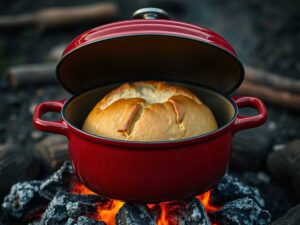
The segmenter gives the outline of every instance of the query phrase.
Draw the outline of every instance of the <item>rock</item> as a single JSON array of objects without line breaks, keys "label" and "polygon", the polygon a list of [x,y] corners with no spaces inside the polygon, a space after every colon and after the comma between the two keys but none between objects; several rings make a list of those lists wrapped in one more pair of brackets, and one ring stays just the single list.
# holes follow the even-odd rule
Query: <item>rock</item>
[{"label": "rock", "polygon": [[300,140],[295,140],[288,144],[284,149],[274,152],[271,153],[268,158],[267,163],[268,168],[273,177],[279,181],[287,183],[290,183],[294,189],[297,196],[298,200],[300,200],[300,188],[299,190],[300,182]]},{"label": "rock", "polygon": [[258,186],[266,184],[269,184],[271,180],[271,177],[267,174],[266,173],[261,171],[261,172],[256,173],[254,172],[246,172],[242,174],[242,179],[246,184],[257,187]]},{"label": "rock", "polygon": [[298,225],[300,220],[300,205],[298,205],[288,211],[285,215],[272,223],[272,225]]},{"label": "rock", "polygon": [[271,149],[273,141],[272,131],[271,133],[266,127],[261,127],[259,128],[251,129],[246,131],[242,131],[238,133],[234,136],[233,143],[233,148],[230,165],[234,170],[239,171],[255,171],[263,169],[264,163],[267,157],[267,156]]}]

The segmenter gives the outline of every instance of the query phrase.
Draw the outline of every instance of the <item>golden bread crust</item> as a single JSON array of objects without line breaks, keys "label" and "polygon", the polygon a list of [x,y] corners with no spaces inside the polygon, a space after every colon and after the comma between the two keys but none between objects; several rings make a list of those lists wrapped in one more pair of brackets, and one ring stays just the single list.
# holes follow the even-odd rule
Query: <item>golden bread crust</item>
[{"label": "golden bread crust", "polygon": [[138,141],[152,141],[175,140],[191,137],[210,132],[217,129],[217,124],[213,114],[209,108],[195,95],[185,88],[169,84],[164,82],[148,81],[142,81],[144,82],[126,83],[115,89],[109,93],[97,103],[86,119],[83,126],[83,130],[96,135],[116,139]]}]

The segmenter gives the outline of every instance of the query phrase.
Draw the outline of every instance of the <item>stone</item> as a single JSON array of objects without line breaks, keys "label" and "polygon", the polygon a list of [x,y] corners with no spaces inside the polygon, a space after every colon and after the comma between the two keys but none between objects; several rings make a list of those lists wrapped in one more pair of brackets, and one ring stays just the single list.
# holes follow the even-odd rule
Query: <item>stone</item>
[{"label": "stone", "polygon": [[277,180],[281,182],[288,183],[294,188],[298,200],[300,200],[300,187],[299,189],[300,183],[300,140],[295,140],[290,143],[286,145],[286,147],[281,150],[276,151],[271,153],[268,158],[267,162],[267,166],[272,176]]}]

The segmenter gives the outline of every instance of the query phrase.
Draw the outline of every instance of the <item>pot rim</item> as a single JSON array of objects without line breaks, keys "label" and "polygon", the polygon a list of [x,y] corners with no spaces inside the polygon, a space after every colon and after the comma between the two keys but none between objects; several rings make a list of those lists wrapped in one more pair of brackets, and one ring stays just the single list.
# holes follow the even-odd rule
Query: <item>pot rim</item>
[{"label": "pot rim", "polygon": [[[78,128],[73,125],[67,120],[65,115],[65,111],[69,103],[71,103],[74,99],[87,92],[96,89],[95,87],[91,89],[78,93],[72,96],[66,100],[63,106],[61,113],[63,121],[67,123],[68,127],[81,136],[81,137],[90,139],[94,142],[99,142],[107,144],[118,145],[124,147],[128,146],[129,147],[144,147],[142,148],[149,147],[149,148],[156,147],[164,147],[168,148],[174,146],[185,145],[214,138],[226,132],[236,119],[238,115],[238,109],[237,105],[232,98],[224,94],[219,91],[207,86],[189,83],[187,82],[180,82],[183,83],[188,84],[203,88],[216,93],[230,102],[233,107],[235,112],[231,120],[224,125],[213,131],[203,134],[187,138],[175,140],[153,141],[131,141],[115,139],[96,135],[86,132]],[[104,85],[109,85],[108,83]],[[111,84],[117,84],[113,83]],[[97,88],[102,86],[102,85]]]}]

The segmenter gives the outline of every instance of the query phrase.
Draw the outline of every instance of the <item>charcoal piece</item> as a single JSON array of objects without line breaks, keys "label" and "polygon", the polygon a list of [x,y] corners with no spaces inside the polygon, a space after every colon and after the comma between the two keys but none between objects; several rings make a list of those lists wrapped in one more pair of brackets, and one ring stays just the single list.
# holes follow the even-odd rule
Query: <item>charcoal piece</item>
[{"label": "charcoal piece", "polygon": [[272,225],[287,225],[287,224],[291,225],[295,225],[300,223],[300,204],[296,206],[289,210],[288,211],[285,215],[280,218],[272,223]]},{"label": "charcoal piece", "polygon": [[169,203],[166,206],[166,217],[169,222],[169,225],[209,225],[211,224],[207,215],[204,208],[198,199],[190,199],[192,200],[181,201]]},{"label": "charcoal piece", "polygon": [[2,206],[4,213],[6,213],[9,218],[15,219],[19,219],[25,221],[32,218],[36,216],[36,214],[45,209],[49,201],[41,196],[39,192],[40,190],[41,181],[37,181],[33,181],[25,182],[20,182],[13,185],[9,194],[4,199]]},{"label": "charcoal piece", "polygon": [[93,219],[83,216],[81,216],[76,220],[72,218],[69,218],[66,224],[64,225],[106,225],[106,223],[101,221],[97,221]]},{"label": "charcoal piece", "polygon": [[97,204],[88,204],[80,202],[68,202],[67,206],[66,204],[67,213],[70,218],[76,218],[83,214],[86,215],[93,215],[96,213],[97,209]]},{"label": "charcoal piece", "polygon": [[264,207],[265,205],[263,198],[262,198],[258,189],[253,187],[248,186],[239,181],[238,178],[235,177],[231,175],[225,175],[217,185],[211,192],[211,197],[209,203],[216,206],[221,206],[226,203],[240,198],[248,197],[254,200],[260,207]]},{"label": "charcoal piece", "polygon": [[271,216],[268,211],[260,208],[255,201],[247,197],[239,199],[227,203],[220,209],[214,212],[209,212],[209,216],[213,223],[221,224],[240,225],[264,225],[268,224],[271,220]]},{"label": "charcoal piece", "polygon": [[37,219],[33,221],[29,223],[27,224],[29,225],[40,225],[40,219]]},{"label": "charcoal piece", "polygon": [[[94,210],[96,210],[97,204],[99,202],[103,202],[108,200],[100,196],[92,195],[77,195],[64,192],[58,192],[57,194],[50,203],[47,209],[42,216],[41,221],[41,225],[64,225],[68,220],[71,216],[74,220],[75,219],[80,216],[90,214]],[[74,204],[78,202],[78,205]]]},{"label": "charcoal piece", "polygon": [[146,205],[142,204],[135,204],[125,203],[121,209],[118,212],[116,216],[116,224],[119,225],[156,225],[156,218],[154,214],[148,209]]},{"label": "charcoal piece", "polygon": [[58,170],[41,184],[40,192],[42,196],[50,200],[52,200],[55,195],[58,191],[68,191],[69,188],[70,190],[70,186],[72,183],[73,178],[74,180],[74,172],[70,162],[66,161],[59,170]]}]

